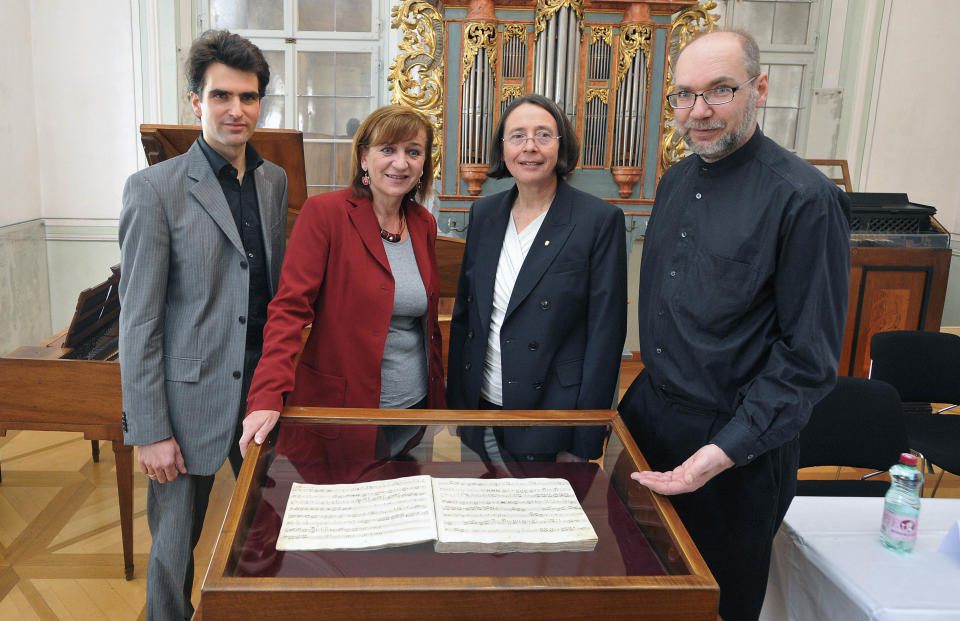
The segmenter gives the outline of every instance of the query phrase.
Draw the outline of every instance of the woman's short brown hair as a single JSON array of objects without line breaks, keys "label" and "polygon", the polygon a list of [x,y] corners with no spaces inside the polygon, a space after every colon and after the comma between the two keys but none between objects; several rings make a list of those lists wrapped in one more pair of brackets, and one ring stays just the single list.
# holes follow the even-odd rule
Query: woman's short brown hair
[{"label": "woman's short brown hair", "polygon": [[519,106],[523,104],[530,104],[538,106],[546,110],[555,120],[560,138],[558,156],[555,172],[560,179],[569,174],[576,166],[579,160],[579,144],[575,131],[566,115],[562,112],[555,102],[548,98],[538,94],[528,94],[511,102],[501,116],[495,130],[492,143],[490,147],[490,161],[487,173],[488,177],[497,179],[512,176],[505,163],[503,155],[503,141],[506,121],[510,114]]},{"label": "woman's short brown hair", "polygon": [[424,164],[419,186],[411,191],[408,197],[421,203],[429,196],[433,185],[433,168],[432,151],[434,136],[433,126],[425,116],[416,110],[402,105],[393,104],[378,108],[361,123],[354,136],[351,187],[355,196],[373,197],[369,188],[360,181],[365,174],[360,164],[363,150],[379,144],[391,144],[416,138],[421,129],[425,133],[424,156]]}]

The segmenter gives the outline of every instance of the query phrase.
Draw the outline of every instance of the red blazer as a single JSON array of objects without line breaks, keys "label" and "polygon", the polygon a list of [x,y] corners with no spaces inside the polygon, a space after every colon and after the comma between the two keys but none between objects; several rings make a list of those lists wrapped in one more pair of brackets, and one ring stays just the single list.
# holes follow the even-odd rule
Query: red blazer
[{"label": "red blazer", "polygon": [[[284,259],[277,293],[269,305],[262,357],[253,377],[246,412],[265,409],[280,411],[284,405],[373,408],[379,407],[382,356],[391,318],[394,299],[394,282],[370,199],[354,197],[350,189],[311,197],[306,201],[295,224]],[[437,226],[434,217],[419,204],[409,204],[406,213],[407,228],[428,298],[428,311],[424,329],[428,368],[428,408],[445,408],[441,339],[438,322],[439,281],[435,252]],[[295,370],[293,365],[301,344],[301,330],[312,322],[313,326]]]}]

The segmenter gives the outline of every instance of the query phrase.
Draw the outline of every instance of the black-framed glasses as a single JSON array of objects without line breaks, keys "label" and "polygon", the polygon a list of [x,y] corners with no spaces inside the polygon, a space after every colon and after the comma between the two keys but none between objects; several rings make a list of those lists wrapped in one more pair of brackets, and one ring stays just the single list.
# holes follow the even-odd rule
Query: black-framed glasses
[{"label": "black-framed glasses", "polygon": [[671,107],[675,109],[685,109],[694,107],[697,97],[702,97],[705,102],[709,105],[720,105],[730,103],[734,98],[735,92],[739,90],[752,81],[761,75],[758,74],[736,86],[721,86],[706,90],[700,93],[696,93],[691,91],[681,91],[667,95],[667,99]]},{"label": "black-framed glasses", "polygon": [[536,132],[533,136],[528,136],[518,133],[509,135],[501,140],[515,147],[522,147],[526,145],[527,141],[532,140],[538,145],[542,147],[548,146],[555,140],[560,140],[562,136],[556,136],[545,130],[541,130]]}]

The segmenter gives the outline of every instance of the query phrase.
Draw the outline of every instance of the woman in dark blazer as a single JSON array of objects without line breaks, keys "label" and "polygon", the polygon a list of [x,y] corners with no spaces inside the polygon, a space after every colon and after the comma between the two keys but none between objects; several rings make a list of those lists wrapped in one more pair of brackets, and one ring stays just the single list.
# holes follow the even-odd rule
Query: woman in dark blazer
[{"label": "woman in dark blazer", "polygon": [[[260,444],[274,426],[284,405],[378,408],[445,407],[441,341],[438,322],[438,277],[435,251],[436,219],[417,201],[426,197],[433,180],[431,153],[434,132],[428,120],[410,108],[394,105],[375,110],[360,126],[354,138],[351,188],[310,197],[303,206],[289,241],[276,295],[269,306],[262,356],[252,381],[240,444],[243,451],[251,440]],[[372,447],[379,439],[375,435],[353,439],[341,445]],[[313,324],[297,365],[302,329]]]},{"label": "woman in dark blazer", "polygon": [[[562,179],[576,167],[580,148],[570,123],[554,102],[540,95],[528,95],[511,103],[501,118],[494,135],[488,174],[492,178],[515,177],[513,189],[476,201],[471,209],[465,250],[451,324],[448,369],[447,404],[453,409],[610,409],[614,401],[626,326],[626,264],[624,215],[619,208],[570,186]],[[603,428],[545,427],[463,427],[460,434],[466,444],[490,461],[519,461],[598,457],[603,450]]]}]

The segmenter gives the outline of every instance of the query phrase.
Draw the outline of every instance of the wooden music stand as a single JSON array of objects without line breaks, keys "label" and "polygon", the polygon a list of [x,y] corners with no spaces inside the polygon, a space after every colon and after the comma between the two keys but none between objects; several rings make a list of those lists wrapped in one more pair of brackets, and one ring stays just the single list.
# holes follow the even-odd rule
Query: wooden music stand
[{"label": "wooden music stand", "polygon": [[[250,142],[262,157],[284,169],[288,179],[288,210],[287,233],[288,239],[294,223],[307,197],[305,169],[302,133],[296,130],[284,129],[267,129],[257,128]],[[185,153],[196,140],[201,131],[201,126],[149,124],[140,125],[141,139],[148,162],[152,165],[178,155]]]},{"label": "wooden music stand", "polygon": [[[847,160],[841,159],[806,159],[807,162],[817,167],[828,168],[824,172],[832,182],[841,187],[847,192],[852,192],[852,184]],[[840,176],[836,178],[835,173],[838,169]]]}]

